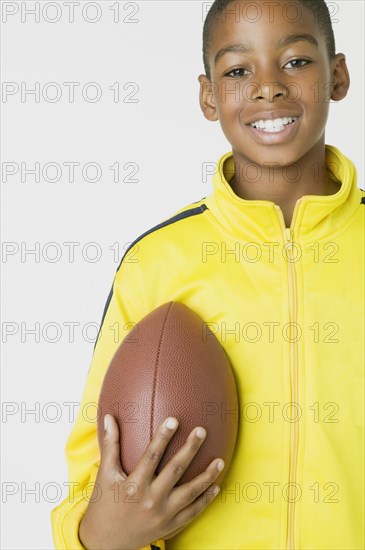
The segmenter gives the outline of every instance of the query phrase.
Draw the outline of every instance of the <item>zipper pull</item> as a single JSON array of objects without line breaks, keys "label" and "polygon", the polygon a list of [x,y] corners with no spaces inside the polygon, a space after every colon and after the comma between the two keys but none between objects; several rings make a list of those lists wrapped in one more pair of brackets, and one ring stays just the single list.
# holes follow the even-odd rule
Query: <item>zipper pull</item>
[{"label": "zipper pull", "polygon": [[286,228],[285,231],[285,235],[286,241],[287,243],[291,243],[292,241],[291,229],[290,228]]}]

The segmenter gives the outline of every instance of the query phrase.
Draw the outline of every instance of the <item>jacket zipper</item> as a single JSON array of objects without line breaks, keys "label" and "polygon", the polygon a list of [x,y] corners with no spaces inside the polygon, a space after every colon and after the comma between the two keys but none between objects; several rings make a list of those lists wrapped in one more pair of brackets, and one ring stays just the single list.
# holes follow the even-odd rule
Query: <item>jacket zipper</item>
[{"label": "jacket zipper", "polygon": [[[291,422],[290,437],[290,455],[289,478],[288,490],[286,494],[288,500],[287,517],[287,540],[286,544],[287,550],[295,550],[294,529],[295,507],[295,503],[297,496],[295,488],[296,486],[296,478],[299,431],[298,421]],[[287,250],[286,254],[288,266],[289,306],[289,313],[290,323],[296,323],[297,315],[297,288],[296,273],[294,264],[293,247],[293,230],[298,209],[299,199],[296,204],[290,229],[286,228],[282,211],[278,205],[275,205],[283,232],[284,242]],[[298,404],[298,363],[297,344],[294,340],[292,329],[289,333],[290,341],[290,371],[291,401],[294,405]],[[292,419],[296,414],[296,409],[291,408]]]}]

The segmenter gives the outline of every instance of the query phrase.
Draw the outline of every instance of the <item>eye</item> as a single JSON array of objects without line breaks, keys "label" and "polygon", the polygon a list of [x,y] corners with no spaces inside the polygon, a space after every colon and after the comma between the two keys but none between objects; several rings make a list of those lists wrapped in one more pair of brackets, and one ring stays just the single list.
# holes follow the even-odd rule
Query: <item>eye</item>
[{"label": "eye", "polygon": [[299,59],[294,59],[288,62],[287,64],[296,63],[300,62],[300,63],[304,62],[306,65],[298,65],[291,68],[298,69],[299,69],[311,63],[313,63],[310,61],[305,59],[301,59],[297,58]]},{"label": "eye", "polygon": [[[238,78],[242,76],[243,76],[242,73],[243,71],[247,71],[247,69],[237,68],[223,75],[228,77],[231,76],[234,78]],[[241,74],[237,74],[238,73],[236,72],[240,73]],[[234,74],[232,73],[236,73],[236,74],[232,75]]]}]

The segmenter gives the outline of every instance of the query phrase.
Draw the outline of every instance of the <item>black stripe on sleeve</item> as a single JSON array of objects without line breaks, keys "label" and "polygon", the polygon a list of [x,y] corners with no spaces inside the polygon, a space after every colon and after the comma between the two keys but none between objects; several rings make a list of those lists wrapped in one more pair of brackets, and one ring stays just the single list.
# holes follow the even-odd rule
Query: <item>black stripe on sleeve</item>
[{"label": "black stripe on sleeve", "polygon": [[[121,260],[116,272],[117,273],[120,268],[124,258],[130,249],[137,243],[147,235],[176,222],[183,219],[203,213],[204,211],[208,209],[207,205],[204,202],[201,206],[184,211],[153,227],[142,234],[128,247],[126,251]],[[94,346],[94,351],[96,346],[104,320],[107,311],[113,294],[113,290],[114,280],[104,308],[101,322],[96,340]]]}]

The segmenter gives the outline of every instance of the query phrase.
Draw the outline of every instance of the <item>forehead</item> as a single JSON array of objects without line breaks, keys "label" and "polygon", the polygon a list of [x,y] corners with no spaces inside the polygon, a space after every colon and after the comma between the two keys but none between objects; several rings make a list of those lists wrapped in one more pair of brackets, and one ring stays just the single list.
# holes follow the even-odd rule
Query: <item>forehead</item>
[{"label": "forehead", "polygon": [[313,46],[316,40],[320,48],[325,45],[323,34],[316,23],[314,14],[297,1],[277,0],[273,3],[266,0],[235,0],[228,4],[225,10],[217,16],[213,24],[209,50],[210,58],[214,60],[217,51],[226,44],[237,43],[245,43],[252,51],[246,53],[254,53],[265,47],[276,47],[281,41],[284,47],[284,37],[295,34],[307,34],[314,37]]}]

